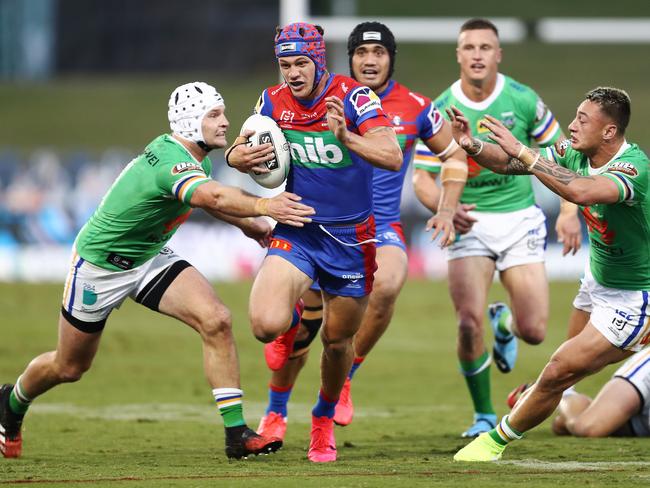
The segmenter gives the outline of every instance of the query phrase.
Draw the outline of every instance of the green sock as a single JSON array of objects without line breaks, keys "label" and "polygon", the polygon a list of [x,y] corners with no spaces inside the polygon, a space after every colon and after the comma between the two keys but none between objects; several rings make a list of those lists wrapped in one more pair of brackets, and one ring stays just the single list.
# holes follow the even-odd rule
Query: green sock
[{"label": "green sock", "polygon": [[20,415],[24,415],[30,406],[31,402],[25,398],[19,398],[19,394],[16,393],[16,389],[18,388],[18,383],[12,390],[9,397],[9,406],[11,410],[14,414]]},{"label": "green sock", "polygon": [[243,415],[243,407],[242,402],[243,392],[241,389],[231,388],[213,388],[213,394],[226,428],[241,426],[246,424]]},{"label": "green sock", "polygon": [[510,442],[514,440],[518,440],[523,437],[523,433],[516,430],[509,424],[508,414],[502,418],[497,427],[489,431],[489,435],[494,441],[500,445],[505,446]]},{"label": "green sock", "polygon": [[491,414],[495,414],[491,399],[490,372],[490,366],[491,358],[486,350],[479,358],[473,361],[460,361],[461,371],[465,378],[473,403],[475,412],[480,413]]}]

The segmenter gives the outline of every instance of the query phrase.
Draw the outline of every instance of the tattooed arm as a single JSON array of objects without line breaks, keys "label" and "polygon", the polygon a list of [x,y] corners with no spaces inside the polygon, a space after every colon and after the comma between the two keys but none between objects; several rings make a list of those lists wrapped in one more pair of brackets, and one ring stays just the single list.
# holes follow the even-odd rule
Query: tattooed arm
[{"label": "tattooed arm", "polygon": [[521,144],[500,121],[488,115],[483,125],[491,131],[490,138],[511,158],[506,166],[507,171],[511,168],[521,169],[536,176],[544,185],[567,201],[580,205],[586,206],[598,203],[610,204],[619,202],[619,192],[618,185],[611,179],[601,175],[587,176],[582,176],[544,157],[540,153]]},{"label": "tattooed arm", "polygon": [[522,145],[500,121],[488,115],[482,125],[491,131],[490,137],[496,144],[485,143],[472,137],[468,121],[455,106],[446,111],[452,122],[452,130],[454,137],[462,148],[479,164],[499,173],[510,174],[533,174],[548,188],[569,202],[585,206],[597,203],[615,203],[619,201],[618,187],[614,181],[604,176],[582,176],[543,157],[537,152]]}]

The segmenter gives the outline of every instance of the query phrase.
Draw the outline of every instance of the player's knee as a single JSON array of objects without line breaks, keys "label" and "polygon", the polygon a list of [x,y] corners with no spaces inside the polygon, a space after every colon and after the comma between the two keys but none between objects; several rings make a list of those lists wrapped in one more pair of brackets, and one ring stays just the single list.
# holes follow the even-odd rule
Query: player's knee
[{"label": "player's knee", "polygon": [[230,310],[223,306],[216,306],[202,314],[202,315],[199,319],[199,329],[202,337],[206,340],[218,338],[226,334],[230,334],[232,329],[232,316]]},{"label": "player's knee", "polygon": [[289,318],[282,318],[274,317],[269,314],[260,314],[258,315],[251,315],[251,328],[254,335],[260,342],[267,343],[273,341],[276,337],[285,332],[289,323]]},{"label": "player's knee", "polygon": [[393,285],[395,284],[385,283],[380,286],[373,288],[367,313],[370,312],[380,315],[384,315],[389,314],[392,310],[395,302],[401,288]]},{"label": "player's knee", "polygon": [[458,329],[459,339],[461,343],[471,343],[478,338],[483,337],[482,323],[481,318],[472,313],[461,313],[459,318]]},{"label": "player's knee", "polygon": [[599,425],[591,420],[587,419],[582,419],[579,417],[575,419],[567,422],[567,428],[574,436],[581,437],[603,437],[607,435],[607,433],[603,432]]},{"label": "player's knee", "polygon": [[342,355],[346,354],[352,347],[352,341],[353,335],[335,335],[329,334],[322,330],[321,335],[323,346],[327,354]]},{"label": "player's knee", "polygon": [[537,345],[543,342],[545,338],[547,326],[547,322],[546,318],[531,321],[527,319],[519,320],[516,322],[520,338],[527,343],[533,345]]},{"label": "player's knee", "polygon": [[536,328],[531,330],[527,330],[525,333],[520,330],[520,335],[521,339],[525,341],[528,344],[532,345],[536,345],[540,344],[544,341],[546,333],[546,328],[545,327],[541,328]]},{"label": "player's knee", "polygon": [[538,387],[542,390],[551,392],[564,391],[565,389],[573,384],[572,379],[575,375],[575,372],[562,360],[555,357],[552,357],[548,364],[544,368],[537,382]]},{"label": "player's knee", "polygon": [[59,381],[63,383],[69,383],[79,381],[82,377],[84,373],[90,369],[91,363],[90,361],[79,362],[70,363],[59,366],[57,373]]}]

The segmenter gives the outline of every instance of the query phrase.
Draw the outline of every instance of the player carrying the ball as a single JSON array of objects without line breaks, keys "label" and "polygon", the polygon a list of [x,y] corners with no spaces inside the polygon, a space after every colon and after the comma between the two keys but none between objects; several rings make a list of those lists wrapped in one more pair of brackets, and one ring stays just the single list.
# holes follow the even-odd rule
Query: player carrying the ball
[{"label": "player carrying the ball", "polygon": [[90,368],[99,346],[101,335],[109,315],[129,297],[154,311],[177,318],[199,333],[202,342],[204,371],[224,423],[226,434],[226,455],[232,459],[273,452],[281,447],[282,439],[261,437],[246,426],[243,415],[238,362],[230,312],[216,294],[208,281],[193,267],[165,245],[191,213],[193,207],[199,207],[215,217],[238,226],[247,236],[265,245],[272,230],[265,220],[246,218],[267,215],[288,226],[301,226],[309,223],[313,208],[300,203],[296,194],[283,193],[271,199],[258,198],[237,188],[226,186],[210,178],[212,166],[208,153],[213,149],[226,147],[227,122],[223,97],[207,83],[193,82],[178,87],[170,95],[168,116],[172,133],[159,136],[146,146],[142,153],[129,163],[115,181],[93,215],[80,231],[74,243],[70,270],[66,281],[59,319],[59,336],[56,350],[44,353],[32,360],[14,385],[6,384],[0,387],[0,450],[4,457],[19,457],[22,449],[21,427],[24,414],[34,399],[60,383],[77,381]]},{"label": "player carrying the ball", "polygon": [[[333,419],[336,404],[354,359],[352,340],[360,325],[373,284],[376,247],[375,219],[373,215],[373,166],[399,172],[403,157],[392,123],[387,118],[379,98],[374,91],[349,77],[327,73],[325,62],[325,46],[320,27],[305,23],[295,23],[278,30],[275,40],[275,52],[285,83],[264,90],[255,111],[273,118],[283,130],[291,147],[291,166],[286,189],[300,193],[304,203],[315,208],[314,222],[296,230],[280,223],[276,226],[269,251],[253,286],[250,302],[250,316],[253,332],[262,342],[269,342],[298,324],[292,317],[295,304],[317,279],[321,288],[325,304],[321,336],[324,347],[322,359],[322,381],[317,403],[312,411],[311,441],[307,458],[314,462],[336,461]],[[229,152],[229,163],[243,171],[249,170],[268,148],[251,148],[241,145]],[[450,217],[440,229],[444,242],[451,236],[452,223]]]},{"label": "player carrying the ball", "polygon": [[[371,350],[386,330],[392,318],[397,298],[407,277],[407,256],[405,239],[400,218],[400,203],[404,180],[417,140],[421,140],[443,160],[443,198],[452,198],[452,205],[444,201],[437,219],[445,216],[444,208],[448,209],[447,215],[451,216],[464,186],[467,165],[465,154],[452,138],[449,123],[442,117],[429,98],[410,90],[393,79],[397,48],[394,36],[387,26],[378,22],[364,22],[355,27],[348,37],[348,51],[351,77],[375,91],[381,100],[383,109],[393,126],[404,155],[404,163],[399,173],[376,167],[373,170],[373,211],[376,220],[377,272],[367,308],[353,342],[355,357],[336,407],[334,418],[335,424],[342,426],[350,424],[354,413],[351,391],[352,378]],[[265,354],[269,367],[274,370],[269,387],[269,405],[257,431],[284,439],[287,420],[287,404],[294,384],[300,371],[306,362],[310,344],[317,333],[320,325],[318,308],[322,309],[319,290],[317,294],[310,290],[304,297],[305,307],[300,328],[292,348],[288,350],[276,341],[266,345]],[[271,361],[266,348],[273,347],[275,356],[282,356],[278,361]]]}]

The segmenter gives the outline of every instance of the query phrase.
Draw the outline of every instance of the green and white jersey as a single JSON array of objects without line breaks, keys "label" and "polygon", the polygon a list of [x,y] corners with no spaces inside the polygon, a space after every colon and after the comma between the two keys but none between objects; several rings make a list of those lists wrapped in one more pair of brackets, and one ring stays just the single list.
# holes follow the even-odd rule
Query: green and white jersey
[{"label": "green and white jersey", "polygon": [[[554,116],[534,90],[502,74],[498,74],[495,88],[491,95],[482,102],[473,102],[462,92],[460,79],[454,83],[435,100],[436,107],[446,117],[445,109],[455,105],[465,114],[470,122],[473,135],[484,141],[489,141],[488,137],[489,131],[479,125],[486,115],[490,115],[500,120],[514,135],[522,143],[529,145],[534,141],[541,147],[553,144],[560,137],[561,129]],[[498,174],[477,164],[472,158],[468,157],[469,170],[468,179],[460,201],[464,203],[476,203],[476,211],[489,212],[508,212],[527,208],[535,203],[530,177]],[[416,168],[436,173],[440,171],[440,162],[423,143],[417,146],[414,162]]]},{"label": "green and white jersey", "polygon": [[187,220],[191,211],[189,203],[193,193],[198,186],[211,180],[212,162],[206,157],[201,163],[194,159],[184,146],[170,135],[161,135],[152,141],[143,152],[128,164],[114,182],[93,215],[80,231],[75,242],[76,250],[81,257],[95,265],[110,270],[125,270],[138,266],[157,255],[164,245],[174,234],[180,224]]},{"label": "green and white jersey", "polygon": [[628,290],[650,290],[650,203],[648,198],[649,174],[648,167],[650,163],[647,156],[637,145],[624,143],[612,160],[598,168],[592,168],[586,156],[570,147],[569,141],[564,141],[560,144],[542,150],[543,156],[581,175],[600,175],[610,179],[617,184],[619,191],[619,201],[615,204],[595,204],[581,209],[589,230],[590,244],[590,263],[591,271],[596,281],[604,287]]}]

